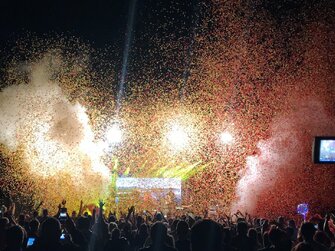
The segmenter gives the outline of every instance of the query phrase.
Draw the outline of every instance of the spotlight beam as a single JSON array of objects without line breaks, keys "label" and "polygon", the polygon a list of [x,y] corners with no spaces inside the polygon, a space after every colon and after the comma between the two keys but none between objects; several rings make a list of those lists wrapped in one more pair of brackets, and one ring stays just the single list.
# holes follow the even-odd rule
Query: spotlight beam
[{"label": "spotlight beam", "polygon": [[129,12],[127,25],[127,29],[125,43],[125,47],[123,53],[123,58],[121,74],[120,80],[118,88],[116,107],[117,113],[117,115],[121,107],[121,101],[124,95],[125,91],[125,81],[127,73],[128,60],[130,49],[130,48],[132,37],[134,20],[137,0],[132,0],[129,7]]}]

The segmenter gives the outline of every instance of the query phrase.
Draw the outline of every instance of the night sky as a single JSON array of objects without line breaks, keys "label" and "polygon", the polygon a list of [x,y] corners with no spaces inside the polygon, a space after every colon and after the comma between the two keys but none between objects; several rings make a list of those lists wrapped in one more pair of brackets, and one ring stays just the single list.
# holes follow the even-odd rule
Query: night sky
[{"label": "night sky", "polygon": [[[25,1],[7,1],[1,1],[1,41],[3,42],[12,38],[12,36],[29,31],[38,34],[62,33],[71,34],[91,43],[97,47],[111,46],[123,42],[125,33],[130,1],[126,0],[100,1]],[[150,27],[152,34],[158,32],[162,32],[161,26],[165,25],[164,32],[178,33],[180,29],[186,30],[190,27],[189,18],[194,12],[194,2],[181,0],[173,1],[167,1],[139,0],[137,2],[135,22],[136,23],[134,28],[136,36],[141,36]]]}]

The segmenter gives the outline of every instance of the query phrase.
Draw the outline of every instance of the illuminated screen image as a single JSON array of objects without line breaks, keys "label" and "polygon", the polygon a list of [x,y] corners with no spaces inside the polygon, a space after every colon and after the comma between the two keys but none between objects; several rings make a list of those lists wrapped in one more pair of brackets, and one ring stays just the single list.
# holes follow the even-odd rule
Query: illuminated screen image
[{"label": "illuminated screen image", "polygon": [[181,179],[177,178],[138,178],[129,177],[125,178],[118,178],[116,182],[116,187],[118,191],[128,191],[132,190],[147,191],[152,191],[154,197],[156,192],[160,190],[160,193],[168,194],[169,192],[173,192],[177,201],[181,201],[181,191],[182,187],[181,183]]},{"label": "illuminated screen image", "polygon": [[28,237],[27,243],[27,247],[32,246],[34,244],[35,240],[35,238],[30,237],[29,239]]},{"label": "illuminated screen image", "polygon": [[335,140],[321,140],[320,145],[320,150],[319,161],[326,162],[334,162],[335,160]]}]

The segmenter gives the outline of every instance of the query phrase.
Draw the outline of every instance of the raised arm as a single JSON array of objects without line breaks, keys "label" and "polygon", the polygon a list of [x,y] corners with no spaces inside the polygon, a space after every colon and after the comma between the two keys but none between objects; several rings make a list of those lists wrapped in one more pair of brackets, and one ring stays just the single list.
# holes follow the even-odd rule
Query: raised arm
[{"label": "raised arm", "polygon": [[81,216],[83,209],[83,202],[81,199],[80,204],[80,205],[78,213],[78,217]]}]

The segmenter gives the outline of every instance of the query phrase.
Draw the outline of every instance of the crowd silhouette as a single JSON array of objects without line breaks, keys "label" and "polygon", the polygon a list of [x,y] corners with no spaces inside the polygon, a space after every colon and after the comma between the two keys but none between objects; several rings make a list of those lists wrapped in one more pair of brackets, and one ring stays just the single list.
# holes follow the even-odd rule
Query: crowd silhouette
[{"label": "crowd silhouette", "polygon": [[15,210],[15,204],[11,203],[8,207],[2,206],[0,222],[0,251],[78,251],[197,251],[279,251],[283,250],[304,251],[330,251],[335,250],[335,228],[334,224],[335,218],[334,214],[328,212],[324,217],[317,215],[309,220],[297,223],[292,219],[279,218],[274,220],[261,218],[253,218],[250,214],[238,212],[233,215],[218,216],[214,219],[208,219],[207,215],[196,216],[191,213],[186,213],[180,216],[166,218],[162,213],[137,212],[135,207],[128,208],[128,214],[122,214],[117,217],[115,213],[105,214],[103,201],[99,201],[99,207],[95,208],[92,213],[82,213],[82,202],[79,212],[73,212],[70,217],[65,207],[67,201],[63,201],[58,208],[58,213],[51,217],[47,209],[43,209],[40,215],[37,211],[16,215]]}]

